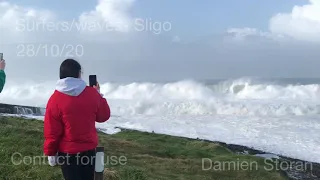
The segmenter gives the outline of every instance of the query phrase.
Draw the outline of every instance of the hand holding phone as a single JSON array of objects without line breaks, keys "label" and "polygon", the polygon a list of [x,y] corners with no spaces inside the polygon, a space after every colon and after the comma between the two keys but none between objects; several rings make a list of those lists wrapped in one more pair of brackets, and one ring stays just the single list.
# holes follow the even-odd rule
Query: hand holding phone
[{"label": "hand holding phone", "polygon": [[100,86],[98,82],[97,81],[97,85],[93,86],[100,94]]},{"label": "hand holding phone", "polygon": [[89,75],[89,84],[90,86],[95,88],[99,93],[100,91],[100,87],[98,81],[97,83],[97,79],[96,75]]},{"label": "hand holding phone", "polygon": [[92,87],[97,85],[97,79],[96,75],[89,75],[89,86],[91,86]]}]

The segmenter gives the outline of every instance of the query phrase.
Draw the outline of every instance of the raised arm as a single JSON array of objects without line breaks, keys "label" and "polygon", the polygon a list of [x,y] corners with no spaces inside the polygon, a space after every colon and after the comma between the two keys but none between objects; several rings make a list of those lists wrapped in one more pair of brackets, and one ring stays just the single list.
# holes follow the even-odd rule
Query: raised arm
[{"label": "raised arm", "polygon": [[99,123],[105,122],[110,119],[111,113],[110,108],[106,99],[102,97],[102,94],[100,98],[99,96],[99,104],[97,113],[96,122],[101,122]]}]

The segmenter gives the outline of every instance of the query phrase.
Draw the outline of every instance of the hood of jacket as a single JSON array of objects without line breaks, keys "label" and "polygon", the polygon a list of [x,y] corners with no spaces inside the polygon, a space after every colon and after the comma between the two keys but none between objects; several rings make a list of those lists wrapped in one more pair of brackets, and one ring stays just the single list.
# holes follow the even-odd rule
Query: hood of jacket
[{"label": "hood of jacket", "polygon": [[56,90],[67,95],[72,96],[77,96],[81,94],[86,87],[86,83],[82,79],[69,77],[67,78],[61,79],[57,81],[56,86]]}]

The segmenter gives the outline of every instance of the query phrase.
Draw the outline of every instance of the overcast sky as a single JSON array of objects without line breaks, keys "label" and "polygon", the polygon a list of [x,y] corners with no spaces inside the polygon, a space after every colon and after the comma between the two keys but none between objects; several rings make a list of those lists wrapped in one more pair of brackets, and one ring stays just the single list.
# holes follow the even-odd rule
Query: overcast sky
[{"label": "overcast sky", "polygon": [[176,80],[189,78],[202,79],[240,77],[245,76],[278,77],[320,77],[320,0],[300,1],[265,1],[260,3],[250,0],[235,4],[215,1],[201,0],[196,2],[187,0],[159,1],[118,0],[82,1],[66,1],[59,0],[47,2],[34,0],[26,2],[16,1],[0,1],[0,52],[4,52],[4,57],[7,62],[7,69],[8,79],[31,79],[35,81],[54,80],[58,78],[59,66],[62,61],[68,57],[75,57],[83,66],[85,79],[90,74],[97,74],[101,81],[158,81]]}]

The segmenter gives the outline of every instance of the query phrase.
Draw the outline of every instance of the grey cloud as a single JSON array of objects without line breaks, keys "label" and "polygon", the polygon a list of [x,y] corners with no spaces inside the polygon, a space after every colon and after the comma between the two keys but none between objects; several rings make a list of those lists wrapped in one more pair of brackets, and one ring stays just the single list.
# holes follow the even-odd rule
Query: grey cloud
[{"label": "grey cloud", "polygon": [[[221,78],[226,78],[246,76],[279,77],[320,77],[320,72],[318,69],[320,62],[319,58],[320,53],[317,49],[317,44],[306,43],[296,41],[282,42],[278,42],[262,37],[248,37],[249,39],[236,43],[224,34],[192,43],[173,43],[170,38],[165,38],[154,36],[151,37],[144,34],[140,34],[126,38],[119,42],[113,41],[109,42],[87,41],[70,41],[70,44],[81,44],[84,48],[84,55],[78,59],[84,67],[85,76],[92,74],[98,74],[101,81],[159,81],[176,80],[188,78],[200,79]],[[7,72],[10,78],[19,78],[23,77],[38,80],[53,80],[58,78],[58,69],[60,64],[64,57],[46,57],[42,56],[26,58],[16,56],[17,53],[16,44],[7,45],[1,44],[0,49],[5,53],[5,57],[7,61]]]}]

